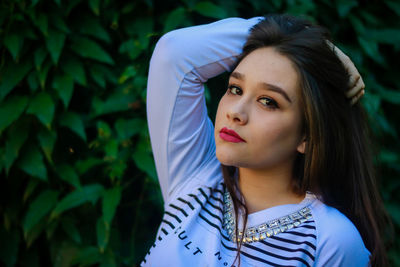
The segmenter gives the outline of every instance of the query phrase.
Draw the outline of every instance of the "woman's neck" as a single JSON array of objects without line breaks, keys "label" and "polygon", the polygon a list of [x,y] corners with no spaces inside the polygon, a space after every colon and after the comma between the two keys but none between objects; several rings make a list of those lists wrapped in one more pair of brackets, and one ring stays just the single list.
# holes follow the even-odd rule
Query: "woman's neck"
[{"label": "woman's neck", "polygon": [[245,200],[246,205],[250,214],[261,210],[280,205],[289,204],[296,204],[301,202],[304,198],[306,194],[299,195],[293,192],[291,183],[292,179],[292,174],[289,170],[292,168],[278,168],[266,170],[259,170],[243,168],[239,168],[239,177],[238,184]]}]

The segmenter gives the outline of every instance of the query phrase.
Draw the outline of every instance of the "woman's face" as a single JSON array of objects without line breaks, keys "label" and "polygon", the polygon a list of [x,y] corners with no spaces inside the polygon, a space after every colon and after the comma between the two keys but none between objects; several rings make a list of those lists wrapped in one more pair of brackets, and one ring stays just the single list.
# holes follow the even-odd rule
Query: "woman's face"
[{"label": "woman's face", "polygon": [[[216,156],[222,164],[232,166],[259,169],[268,169],[280,166],[280,164],[287,164],[293,161],[298,152],[304,153],[305,142],[301,133],[302,120],[299,100],[300,96],[299,77],[292,63],[287,57],[280,54],[271,47],[266,47],[257,49],[244,58],[231,74],[227,91],[220,101],[217,112],[215,126]],[[231,130],[240,135],[235,137]]]}]

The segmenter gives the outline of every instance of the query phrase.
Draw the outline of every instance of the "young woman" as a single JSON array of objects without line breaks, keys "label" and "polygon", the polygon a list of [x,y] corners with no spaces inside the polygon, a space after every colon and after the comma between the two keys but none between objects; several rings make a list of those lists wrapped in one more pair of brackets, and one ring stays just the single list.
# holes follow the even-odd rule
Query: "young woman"
[{"label": "young woman", "polygon": [[[327,41],[328,35],[323,29],[303,20],[287,16],[273,15],[249,19],[229,18],[209,24],[180,29],[164,35],[157,44],[150,63],[148,86],[148,120],[153,151],[165,205],[165,213],[154,244],[141,266],[362,266],[384,264],[385,256],[379,229],[382,225],[382,204],[375,186],[365,122],[361,107],[356,101],[363,93],[363,84],[357,72],[350,77],[343,64],[354,70],[353,64]],[[225,71],[232,71],[226,91],[219,104],[214,127],[207,114],[204,96],[204,82]]]}]

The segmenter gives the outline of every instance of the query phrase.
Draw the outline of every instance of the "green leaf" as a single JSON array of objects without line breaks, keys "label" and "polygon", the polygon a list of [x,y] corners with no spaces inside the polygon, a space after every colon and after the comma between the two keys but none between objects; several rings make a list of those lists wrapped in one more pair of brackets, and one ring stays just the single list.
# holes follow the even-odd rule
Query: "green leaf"
[{"label": "green leaf", "polygon": [[39,85],[38,76],[37,78],[37,73],[34,71],[32,71],[28,76],[27,78],[28,84],[30,88],[30,90],[32,93],[36,91],[38,89]]},{"label": "green leaf", "polygon": [[92,10],[94,14],[98,16],[100,13],[100,0],[89,0],[89,6],[91,10]]},{"label": "green leaf", "polygon": [[376,114],[375,117],[375,119],[378,124],[383,131],[397,139],[398,138],[397,135],[395,128],[393,127],[385,116],[380,114]]},{"label": "green leaf", "polygon": [[81,0],[68,0],[70,1],[65,1],[64,3],[65,5],[63,6],[66,6],[64,14],[68,15],[71,11],[73,9],[81,2],[83,1]]},{"label": "green leaf", "polygon": [[107,52],[98,44],[94,41],[84,37],[78,37],[73,40],[73,42],[70,47],[75,53],[85,58],[93,59],[101,62],[110,64],[114,64],[114,62]]},{"label": "green leaf", "polygon": [[121,44],[119,48],[119,53],[126,53],[128,54],[130,59],[133,60],[137,58],[140,55],[144,48],[138,40],[133,39],[129,39]]},{"label": "green leaf", "polygon": [[181,7],[178,7],[168,14],[168,16],[165,22],[163,32],[165,33],[177,28],[177,27],[182,25],[186,18],[185,13],[185,8]]},{"label": "green leaf", "polygon": [[371,29],[368,32],[368,38],[375,41],[379,43],[395,45],[398,45],[400,41],[400,29],[381,29],[377,30]]},{"label": "green leaf", "polygon": [[71,266],[75,265],[79,263],[81,267],[82,266],[92,266],[101,261],[102,255],[97,247],[86,247],[79,250],[76,256],[71,262]]},{"label": "green leaf", "polygon": [[28,234],[39,221],[50,212],[50,211],[57,203],[59,192],[52,190],[45,190],[31,203],[25,216],[23,223],[24,236],[26,238]]},{"label": "green leaf", "polygon": [[388,102],[399,105],[400,103],[400,91],[391,90],[387,89],[383,90],[381,90],[379,91],[379,95],[380,95],[382,99]]},{"label": "green leaf", "polygon": [[75,133],[85,141],[87,140],[83,122],[79,114],[72,112],[67,112],[60,116],[59,123],[60,125],[68,128]]},{"label": "green leaf", "polygon": [[383,2],[394,12],[399,16],[400,16],[400,3],[397,1],[391,1],[387,0]]},{"label": "green leaf", "polygon": [[52,26],[53,26],[59,30],[64,33],[70,33],[70,31],[63,18],[58,14],[52,14],[51,19]]},{"label": "green leaf", "polygon": [[18,34],[10,33],[11,34],[6,34],[4,37],[4,44],[5,46],[9,51],[13,57],[14,60],[17,60],[18,57],[20,52],[23,45],[23,36],[22,36]]},{"label": "green leaf", "polygon": [[42,64],[48,53],[47,53],[46,49],[42,46],[36,50],[34,54],[34,58],[35,66],[37,71],[40,71],[41,67]]},{"label": "green leaf", "polygon": [[[101,115],[121,111],[125,111],[131,109],[131,104],[136,100],[136,96],[130,91],[128,90],[119,90],[110,95],[103,103],[103,101],[96,97],[94,98],[93,103],[93,110],[94,108],[93,114],[90,115],[93,117]],[[130,85],[127,86],[130,87]]]},{"label": "green leaf", "polygon": [[107,123],[103,121],[98,121],[97,124],[98,135],[100,139],[108,139],[110,138],[112,133],[111,130],[111,129]]},{"label": "green leaf", "polygon": [[0,104],[0,136],[2,132],[5,128],[6,128],[13,122],[20,117],[20,116],[25,109],[28,103],[28,98],[25,96],[21,96],[15,95],[10,97],[5,101],[1,103]]},{"label": "green leaf", "polygon": [[47,159],[51,164],[52,162],[52,154],[55,142],[57,138],[57,134],[55,132],[46,130],[44,129],[42,129],[38,132],[37,136],[40,145]]},{"label": "green leaf", "polygon": [[111,71],[103,66],[101,66],[96,64],[92,64],[91,68],[89,70],[90,74],[93,79],[100,87],[105,88],[106,84],[106,74]]},{"label": "green leaf", "polygon": [[225,10],[220,7],[217,6],[211,2],[207,1],[201,1],[203,2],[199,2],[194,6],[194,10],[200,14],[204,16],[220,19],[227,17]]},{"label": "green leaf", "polygon": [[389,203],[385,205],[385,206],[388,212],[392,218],[393,222],[398,226],[400,226],[400,208],[397,204],[393,203]]},{"label": "green leaf", "polygon": [[36,33],[34,28],[30,25],[25,23],[25,18],[21,16],[21,23],[23,22],[24,24],[15,24],[16,27],[12,30],[12,32],[16,32],[21,36],[22,36],[26,39],[34,40],[38,40],[38,36]]},{"label": "green leaf", "polygon": [[[285,3],[280,0],[273,0],[272,2],[273,6],[277,9],[279,9],[283,6],[281,5],[285,5],[283,4]],[[256,5],[257,3],[260,4],[259,2],[253,2],[255,3],[251,3],[255,5],[255,8],[257,8]],[[260,3],[264,3],[266,2],[262,2]]]},{"label": "green leaf", "polygon": [[379,160],[383,163],[390,164],[390,163],[394,164],[398,162],[400,162],[400,154],[399,156],[396,152],[385,149],[386,150],[381,150],[379,154]]},{"label": "green leaf", "polygon": [[336,6],[340,17],[343,18],[347,16],[351,9],[357,6],[358,6],[358,2],[354,0],[336,0]]},{"label": "green leaf", "polygon": [[137,72],[134,66],[127,66],[124,71],[122,75],[120,77],[118,81],[121,85],[123,83],[130,78],[132,78],[136,76],[137,74]]},{"label": "green leaf", "polygon": [[31,7],[32,7],[36,6],[39,0],[31,0]]},{"label": "green leaf", "polygon": [[378,49],[378,46],[376,42],[369,40],[366,39],[360,36],[358,38],[359,43],[367,55],[372,59],[378,63],[382,65],[385,64],[385,61]]},{"label": "green leaf", "polygon": [[54,257],[53,266],[56,267],[66,267],[73,266],[72,263],[73,259],[80,253],[81,253],[81,248],[74,243],[73,242],[69,242],[64,240],[58,247],[54,248],[53,249]]},{"label": "green leaf", "polygon": [[375,114],[377,113],[381,105],[381,98],[377,95],[371,92],[368,92],[368,93],[364,95],[362,99],[362,103],[364,103],[364,105],[367,111],[367,114],[371,114],[369,115]]},{"label": "green leaf", "polygon": [[81,85],[86,86],[86,77],[83,65],[83,62],[82,62],[74,57],[68,57],[64,63],[60,64],[60,65],[64,72],[68,74],[73,77],[75,81]]},{"label": "green leaf", "polygon": [[52,212],[49,219],[53,219],[58,216],[65,211],[74,208],[83,204],[87,202],[91,202],[94,205],[97,201],[99,197],[103,194],[104,189],[102,185],[98,184],[92,184],[90,185],[86,185],[79,188],[74,191],[63,198]]},{"label": "green leaf", "polygon": [[37,73],[38,73],[38,77],[41,88],[44,89],[48,73],[52,64],[50,61],[47,61],[44,65]]},{"label": "green leaf", "polygon": [[8,133],[8,138],[5,145],[5,158],[4,162],[6,170],[7,176],[12,165],[15,160],[19,155],[19,151],[22,146],[25,142],[28,136],[29,130],[29,122],[25,120],[19,120],[9,128]]},{"label": "green leaf", "polygon": [[110,232],[110,227],[108,226],[107,225],[104,220],[103,217],[100,217],[97,221],[96,226],[97,240],[98,246],[99,248],[101,253],[104,253],[105,249],[107,246],[109,240]]},{"label": "green leaf", "polygon": [[80,29],[79,27],[79,29],[80,33],[97,38],[97,39],[102,40],[108,43],[111,41],[110,37],[106,30],[101,26],[99,18],[93,18],[92,16],[88,16],[83,19]]},{"label": "green leaf", "polygon": [[61,221],[61,225],[63,229],[73,241],[79,244],[81,243],[81,237],[79,232],[72,219],[68,218],[63,218]]},{"label": "green leaf", "polygon": [[0,262],[1,262],[6,265],[4,266],[10,267],[15,266],[16,263],[18,258],[19,245],[20,241],[20,235],[18,230],[14,229],[10,231],[8,231],[1,226],[0,227],[0,240],[4,241],[0,243]]},{"label": "green leaf", "polygon": [[112,161],[116,159],[118,155],[118,142],[114,139],[109,139],[107,143],[106,143],[104,147],[104,151],[106,156],[105,155],[105,160],[109,160]]},{"label": "green leaf", "polygon": [[49,35],[48,34],[48,19],[44,12],[42,14],[41,12],[37,18],[33,20],[34,23],[45,36]]},{"label": "green leaf", "polygon": [[123,14],[128,14],[135,10],[135,7],[137,7],[137,3],[133,2],[129,2],[125,4],[122,8],[120,13]]},{"label": "green leaf", "polygon": [[27,60],[25,60],[17,64],[11,60],[8,65],[4,66],[4,68],[0,70],[2,74],[0,77],[0,101],[2,101],[7,94],[26,76],[31,69],[32,65],[31,61]]},{"label": "green leaf", "polygon": [[[138,36],[141,41],[144,41],[144,39],[148,39],[153,33],[154,23],[154,19],[150,17],[138,17],[131,23],[126,24],[125,27],[127,32],[129,36]],[[143,48],[147,47],[147,45],[146,44]]]},{"label": "green leaf", "polygon": [[66,38],[65,34],[59,31],[55,30],[51,30],[50,29],[49,34],[46,38],[46,45],[54,64],[57,64]]},{"label": "green leaf", "polygon": [[121,199],[121,192],[122,190],[120,186],[117,186],[112,188],[105,191],[103,198],[102,207],[103,216],[105,224],[109,227],[111,227],[111,223],[114,217],[116,211]]},{"label": "green leaf", "polygon": [[133,86],[137,94],[141,95],[141,99],[145,102],[146,100],[146,93],[147,81],[147,77],[141,75],[137,75],[134,80],[133,82]]},{"label": "green leaf", "polygon": [[51,240],[53,237],[55,231],[58,227],[59,223],[59,220],[54,220],[50,222],[49,223],[46,227],[46,236],[48,240]]},{"label": "green leaf", "polygon": [[75,164],[75,168],[78,172],[81,175],[85,173],[90,169],[95,166],[97,166],[104,163],[105,162],[101,159],[90,157],[89,158],[82,160],[78,160]]},{"label": "green leaf", "polygon": [[74,81],[73,77],[68,74],[63,74],[65,75],[59,75],[55,76],[52,86],[57,92],[59,96],[63,102],[65,108],[68,108],[70,100],[72,96],[74,88]]},{"label": "green leaf", "polygon": [[365,22],[371,26],[374,25],[374,26],[378,26],[382,23],[380,23],[380,18],[376,17],[374,14],[364,10],[360,10],[360,13],[359,13],[365,21]]},{"label": "green leaf", "polygon": [[313,21],[313,16],[307,16],[307,14],[312,14],[315,9],[315,2],[313,1],[307,0],[309,1],[303,1],[299,0],[297,1],[292,1],[285,12],[292,15],[298,16],[302,16],[306,17],[311,21]]},{"label": "green leaf", "polygon": [[37,179],[30,179],[30,180],[27,186],[26,187],[25,191],[23,195],[23,202],[25,203],[27,200],[35,190],[37,186],[39,183]]},{"label": "green leaf", "polygon": [[41,218],[43,219],[38,223],[26,234],[25,239],[27,248],[30,248],[33,243],[39,236],[43,231],[47,225],[45,218]]},{"label": "green leaf", "polygon": [[148,175],[155,180],[157,180],[157,175],[156,173],[154,161],[150,153],[150,150],[144,142],[140,142],[137,146],[133,155],[133,159],[137,167]]},{"label": "green leaf", "polygon": [[116,130],[118,136],[120,140],[124,140],[128,139],[137,134],[145,127],[147,127],[145,122],[143,119],[135,118],[133,119],[128,120],[122,119],[118,119],[115,124],[114,126]]},{"label": "green leaf", "polygon": [[351,14],[349,15],[349,19],[352,25],[356,31],[359,35],[363,35],[366,31],[364,26],[360,19],[357,17]]},{"label": "green leaf", "polygon": [[55,105],[50,95],[44,92],[42,92],[38,94],[30,101],[27,111],[28,114],[32,114],[36,116],[48,129],[51,129],[51,123],[53,119],[55,109]]},{"label": "green leaf", "polygon": [[99,267],[116,267],[118,266],[116,261],[114,253],[112,253],[112,250],[107,250],[109,251],[106,251],[102,261]]},{"label": "green leaf", "polygon": [[26,173],[30,175],[41,179],[42,180],[47,181],[47,174],[46,167],[43,161],[43,157],[38,148],[34,145],[30,145],[26,150],[27,151],[23,154],[22,154],[20,159],[17,164],[19,168],[26,172]]},{"label": "green leaf", "polygon": [[110,171],[108,174],[111,179],[112,180],[116,179],[114,178],[121,179],[125,173],[126,168],[128,167],[125,161],[123,160],[115,160],[110,166]]},{"label": "green leaf", "polygon": [[79,177],[75,171],[71,166],[64,163],[62,163],[56,167],[57,173],[60,175],[61,179],[65,181],[70,184],[76,188],[81,188]]}]

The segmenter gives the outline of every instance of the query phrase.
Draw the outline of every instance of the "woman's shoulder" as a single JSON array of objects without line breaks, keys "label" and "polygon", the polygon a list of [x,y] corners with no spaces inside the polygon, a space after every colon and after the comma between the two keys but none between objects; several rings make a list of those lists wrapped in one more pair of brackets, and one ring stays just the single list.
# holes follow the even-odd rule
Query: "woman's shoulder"
[{"label": "woman's shoulder", "polygon": [[337,209],[333,207],[329,206],[325,204],[319,199],[315,199],[311,206],[313,217],[315,217],[316,223],[320,228],[320,230],[324,230],[324,233],[328,233],[335,232],[339,230],[340,233],[347,232],[345,233],[359,235],[359,233],[354,224],[341,212]]},{"label": "woman's shoulder", "polygon": [[329,264],[329,266],[343,266],[350,263],[354,266],[368,266],[370,252],[367,250],[360,234],[353,222],[337,209],[327,205],[317,199],[316,199],[311,206],[312,214],[315,222],[317,239],[316,254],[316,258],[315,260],[318,266]]}]

